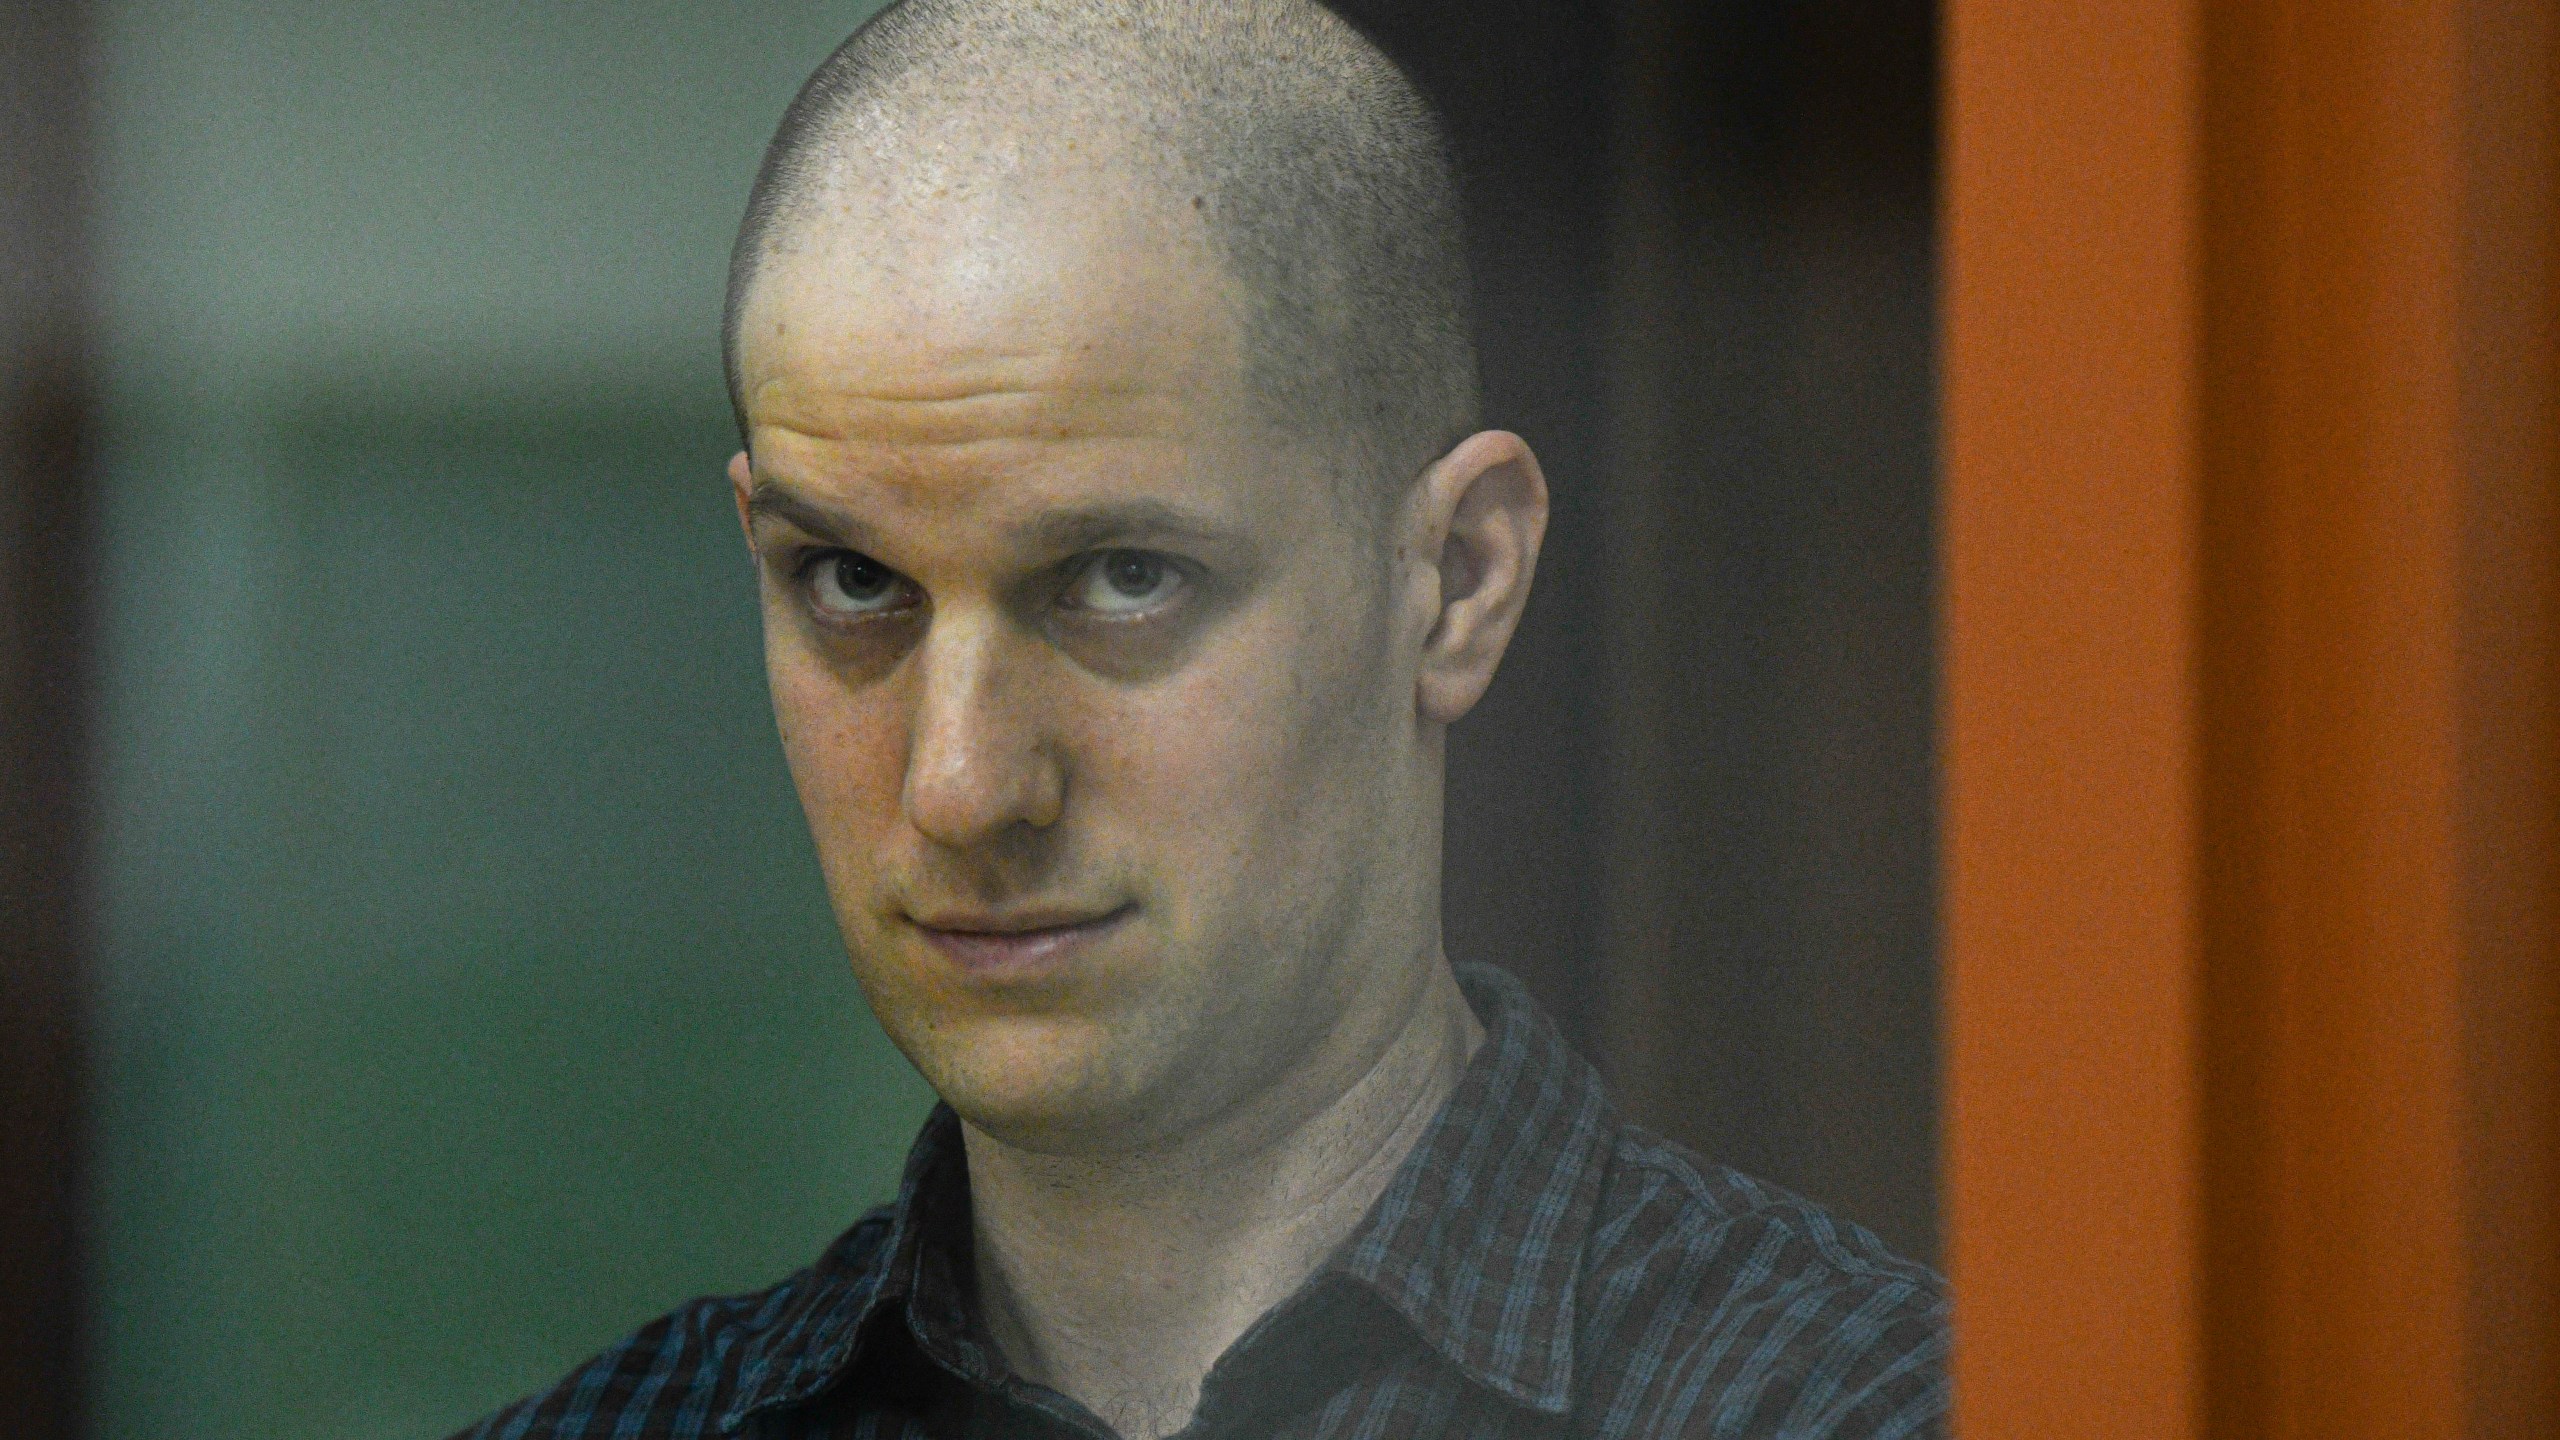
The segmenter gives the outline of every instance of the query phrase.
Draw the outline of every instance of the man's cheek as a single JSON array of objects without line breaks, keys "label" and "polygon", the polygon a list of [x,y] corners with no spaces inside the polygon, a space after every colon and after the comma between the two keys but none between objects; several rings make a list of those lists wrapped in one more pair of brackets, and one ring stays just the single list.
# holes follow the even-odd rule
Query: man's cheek
[{"label": "man's cheek", "polygon": [[855,833],[874,833],[897,812],[903,779],[904,732],[891,706],[850,694],[828,675],[777,675],[774,690],[778,726],[787,762],[821,845],[850,842]]},{"label": "man's cheek", "polygon": [[1292,785],[1286,747],[1274,743],[1275,735],[1261,723],[1268,716],[1228,705],[1203,705],[1178,724],[1153,732],[1142,746],[1117,748],[1109,808],[1124,817],[1132,833],[1158,836],[1156,843],[1186,866],[1222,867],[1233,862],[1245,837],[1279,805],[1291,804],[1287,794]]}]

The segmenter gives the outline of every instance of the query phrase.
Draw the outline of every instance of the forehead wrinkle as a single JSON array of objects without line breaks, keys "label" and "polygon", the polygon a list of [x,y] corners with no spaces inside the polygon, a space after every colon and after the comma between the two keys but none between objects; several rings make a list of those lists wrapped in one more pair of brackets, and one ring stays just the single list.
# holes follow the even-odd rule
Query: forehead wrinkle
[{"label": "forehead wrinkle", "polygon": [[1099,416],[1087,405],[1068,407],[1034,397],[1008,395],[964,400],[867,400],[841,403],[824,415],[788,418],[755,418],[749,428],[809,445],[888,451],[968,451],[972,448],[1108,441],[1179,441],[1190,433],[1190,424],[1166,423],[1154,405],[1115,405]]},{"label": "forehead wrinkle", "polygon": [[749,401],[751,427],[785,430],[808,438],[846,444],[961,445],[993,440],[1076,440],[1171,438],[1196,434],[1200,398],[1131,379],[1054,373],[1039,377],[872,373],[848,368],[802,379],[770,378],[759,385]]},{"label": "forehead wrinkle", "polygon": [[[1001,509],[1069,504],[1097,481],[1117,490],[1133,472],[1187,472],[1193,464],[1176,438],[1159,435],[1086,434],[1066,437],[974,434],[962,439],[935,442],[868,434],[845,438],[802,431],[788,425],[758,423],[753,470],[811,496],[873,494],[898,505],[940,512],[956,505],[973,511],[992,503]],[[1117,447],[1117,453],[1098,464],[1072,456],[1096,444]],[[1171,451],[1166,463],[1140,462],[1132,449]]]}]

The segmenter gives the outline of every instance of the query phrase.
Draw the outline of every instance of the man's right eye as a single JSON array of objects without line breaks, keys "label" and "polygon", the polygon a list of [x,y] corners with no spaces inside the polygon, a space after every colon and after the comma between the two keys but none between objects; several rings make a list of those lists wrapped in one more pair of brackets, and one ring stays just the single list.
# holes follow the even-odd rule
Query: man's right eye
[{"label": "man's right eye", "polygon": [[911,586],[895,572],[859,552],[838,550],[821,552],[808,561],[802,574],[813,607],[829,617],[856,618],[889,613],[912,607],[915,602]]}]

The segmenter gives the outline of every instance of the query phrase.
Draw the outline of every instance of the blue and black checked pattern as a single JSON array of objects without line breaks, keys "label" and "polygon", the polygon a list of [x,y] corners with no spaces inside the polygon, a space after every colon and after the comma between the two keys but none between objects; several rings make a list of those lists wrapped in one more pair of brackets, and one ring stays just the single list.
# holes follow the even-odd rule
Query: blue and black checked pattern
[{"label": "blue and black checked pattern", "polygon": [[[1784,1437],[1891,1440],[1944,1434],[1948,1300],[1937,1275],[1889,1255],[1869,1232],[1622,1122],[1596,1077],[1508,975],[1469,965],[1460,978],[1489,1033],[1449,1103],[1358,1230],[1300,1290],[1239,1338],[1207,1377],[1189,1436],[1269,1440],[1510,1440],[1514,1437]],[[813,1266],[760,1294],[696,1301],[640,1329],[559,1384],[464,1433],[472,1440],[680,1440],[735,1436],[757,1440],[1110,1439],[1111,1430],[1073,1399],[1012,1374],[971,1309],[966,1167],[956,1117],[938,1108],[914,1147],[897,1202],[868,1214]]]}]

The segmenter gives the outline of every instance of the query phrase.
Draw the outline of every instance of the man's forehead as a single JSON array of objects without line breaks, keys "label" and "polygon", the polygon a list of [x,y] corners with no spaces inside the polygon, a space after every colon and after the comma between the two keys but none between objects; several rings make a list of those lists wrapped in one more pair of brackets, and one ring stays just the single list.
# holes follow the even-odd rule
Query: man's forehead
[{"label": "man's forehead", "polygon": [[1014,236],[972,222],[943,227],[949,243],[937,249],[910,231],[880,249],[866,244],[878,231],[850,224],[774,254],[741,320],[741,379],[754,463],[760,474],[815,495],[866,496],[923,513],[991,516],[1128,495],[1133,488],[1215,489],[1239,438],[1242,391],[1235,326],[1216,295],[1187,277],[1179,260],[1129,243],[1110,248],[1088,236]]},{"label": "man's forehead", "polygon": [[840,437],[777,424],[758,425],[753,434],[750,508],[899,565],[971,555],[1051,556],[1103,544],[1184,540],[1228,551],[1264,535],[1283,514],[1297,513],[1246,458],[1175,434],[1101,433],[1084,416],[1060,409],[1068,434],[1036,433],[1006,416],[1038,414],[1039,397],[994,395],[887,407],[867,417],[868,428]]},{"label": "man's forehead", "polygon": [[[1108,413],[1176,396],[1195,409],[1235,389],[1241,378],[1239,327],[1221,277],[1195,232],[1130,215],[1117,219],[1081,214],[1048,226],[1015,206],[960,202],[923,215],[836,209],[801,215],[759,268],[739,320],[741,393],[753,422],[789,410],[796,427],[824,430],[810,410],[840,401],[860,409],[896,405],[930,418],[1031,407],[1042,396]],[[1162,417],[1126,415],[1116,422],[1160,425]]]},{"label": "man's forehead", "polygon": [[758,384],[749,394],[751,432],[836,445],[949,446],[996,440],[1183,439],[1201,429],[1208,416],[1183,393],[1122,383],[1116,376],[1080,376],[1041,357],[1008,358],[1007,364],[978,363],[871,369],[802,367],[784,370]]},{"label": "man's forehead", "polygon": [[803,313],[778,319],[767,359],[751,359],[745,371],[745,401],[753,447],[759,456],[857,448],[900,449],[1015,443],[1052,445],[1099,441],[1206,443],[1232,428],[1238,408],[1230,375],[1212,356],[1120,331],[1088,336],[1039,332],[944,336],[925,328],[854,329]]}]

